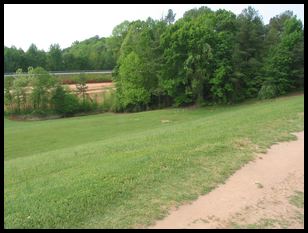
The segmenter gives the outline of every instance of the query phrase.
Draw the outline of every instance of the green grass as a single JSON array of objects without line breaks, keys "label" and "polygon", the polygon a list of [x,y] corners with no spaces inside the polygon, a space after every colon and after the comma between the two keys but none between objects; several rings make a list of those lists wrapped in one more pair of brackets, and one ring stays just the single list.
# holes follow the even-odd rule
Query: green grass
[{"label": "green grass", "polygon": [[296,219],[294,220],[301,224],[304,224],[304,212],[298,211],[296,211],[294,219]]},{"label": "green grass", "polygon": [[242,224],[233,223],[233,221],[230,226],[230,228],[235,229],[271,229],[275,228],[282,229],[286,229],[289,227],[290,223],[290,222],[282,218],[261,218],[261,219],[256,222],[256,223],[240,225]]},{"label": "green grass", "polygon": [[45,121],[29,122],[15,122],[4,119],[4,218],[5,228],[130,228],[146,226],[165,216],[169,208],[194,199],[199,195],[207,193],[221,183],[243,165],[254,158],[253,151],[263,151],[277,141],[296,139],[289,132],[301,131],[304,127],[304,97],[302,95],[263,101],[254,101],[233,106],[220,106],[195,109],[168,109],[129,114],[104,114]]},{"label": "green grass", "polygon": [[234,229],[272,229],[275,225],[277,222],[277,220],[275,219],[270,219],[262,218],[257,222],[252,224],[242,225],[234,223],[233,223],[231,228]]},{"label": "green grass", "polygon": [[289,200],[290,204],[291,204],[299,208],[304,208],[304,193],[299,191],[295,191],[295,194],[290,197]]}]

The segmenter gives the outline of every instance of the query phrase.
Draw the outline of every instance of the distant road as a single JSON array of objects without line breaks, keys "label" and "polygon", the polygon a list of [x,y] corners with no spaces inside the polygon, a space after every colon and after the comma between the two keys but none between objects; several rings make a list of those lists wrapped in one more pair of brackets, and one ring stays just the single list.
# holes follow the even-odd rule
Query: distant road
[{"label": "distant road", "polygon": [[[99,71],[95,70],[96,71],[92,71],[86,70],[88,71],[64,71],[66,72],[60,71],[53,71],[49,72],[50,74],[57,75],[64,75],[81,74],[99,74],[108,73],[112,73],[112,70],[103,70]],[[5,76],[4,77],[12,76],[16,76],[16,74],[14,73],[7,73],[3,75]],[[23,73],[22,75],[28,75],[27,73]]]}]

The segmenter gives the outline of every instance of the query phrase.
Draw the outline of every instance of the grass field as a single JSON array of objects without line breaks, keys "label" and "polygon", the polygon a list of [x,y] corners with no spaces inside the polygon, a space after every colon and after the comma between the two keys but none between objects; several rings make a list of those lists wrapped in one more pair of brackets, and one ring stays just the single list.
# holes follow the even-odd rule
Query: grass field
[{"label": "grass field", "polygon": [[4,118],[4,220],[5,228],[133,228],[144,227],[165,216],[170,208],[195,199],[200,195],[210,191],[250,160],[254,158],[253,153],[263,151],[275,142],[294,139],[289,133],[304,130],[304,95],[298,95],[263,101],[252,101],[233,106],[222,106],[199,108],[175,108],[130,114],[104,114],[54,120],[30,122],[14,122]]}]

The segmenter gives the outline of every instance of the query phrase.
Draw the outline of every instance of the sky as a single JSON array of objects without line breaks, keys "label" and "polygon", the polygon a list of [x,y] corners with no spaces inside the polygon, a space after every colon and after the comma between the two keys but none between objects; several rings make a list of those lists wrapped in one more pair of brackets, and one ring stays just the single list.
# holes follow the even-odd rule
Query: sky
[{"label": "sky", "polygon": [[249,6],[249,5],[256,9],[263,18],[263,22],[267,24],[271,18],[287,10],[291,10],[304,24],[304,4],[90,4],[86,5],[82,4],[4,4],[4,45],[10,47],[13,45],[26,51],[33,42],[39,48],[48,51],[51,44],[58,43],[62,49],[69,47],[76,40],[81,41],[97,35],[100,37],[106,37],[110,36],[114,27],[125,20],[133,21],[138,19],[145,20],[149,17],[155,19],[159,19],[167,13],[168,9],[172,9],[176,16],[176,20],[182,17],[185,11],[203,6],[207,6],[213,10],[224,9],[229,10],[238,15],[241,11]]}]

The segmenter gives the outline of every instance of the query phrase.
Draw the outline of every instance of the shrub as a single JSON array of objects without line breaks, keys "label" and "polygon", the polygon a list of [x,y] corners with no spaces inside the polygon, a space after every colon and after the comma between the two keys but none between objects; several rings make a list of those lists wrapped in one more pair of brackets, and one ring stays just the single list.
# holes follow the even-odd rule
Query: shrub
[{"label": "shrub", "polygon": [[88,99],[84,99],[86,100],[81,101],[79,111],[82,112],[86,112],[95,111],[98,107],[98,105],[96,101],[91,101]]},{"label": "shrub", "polygon": [[55,90],[51,99],[51,102],[53,106],[56,113],[62,114],[65,107],[65,98],[66,92],[62,86],[60,85],[58,85]]},{"label": "shrub", "polygon": [[63,115],[66,116],[70,116],[80,111],[80,107],[78,97],[75,96],[75,95],[68,93],[65,95],[64,104]]},{"label": "shrub", "polygon": [[31,115],[40,116],[48,116],[46,115],[50,114],[51,111],[40,109],[36,109],[32,111],[31,114]]},{"label": "shrub", "polygon": [[78,99],[75,95],[71,94],[64,90],[64,88],[60,85],[58,85],[55,90],[51,100],[51,104],[52,103],[54,107],[54,111],[58,114],[59,114],[63,116],[68,116],[72,115],[80,110],[80,107]]},{"label": "shrub", "polygon": [[263,84],[258,94],[258,98],[261,99],[268,99],[276,97],[278,94],[278,92],[277,87],[271,84]]},{"label": "shrub", "polygon": [[8,112],[12,110],[13,102],[14,104],[12,91],[14,83],[14,78],[13,76],[9,76],[4,79],[4,103],[6,108]]},{"label": "shrub", "polygon": [[115,112],[117,108],[116,105],[116,97],[114,92],[112,91],[102,92],[103,98],[103,100],[99,107],[102,111],[113,111]]},{"label": "shrub", "polygon": [[47,110],[49,106],[51,96],[49,91],[54,88],[56,87],[57,83],[56,79],[53,78],[47,71],[40,67],[38,67],[33,70],[32,84],[33,88],[31,95],[32,104],[34,109],[36,109]]},{"label": "shrub", "polygon": [[80,74],[80,75],[77,80],[76,87],[78,96],[79,95],[81,95],[82,99],[83,105],[89,105],[85,103],[86,99],[88,86],[86,84],[86,78],[84,74]]}]

